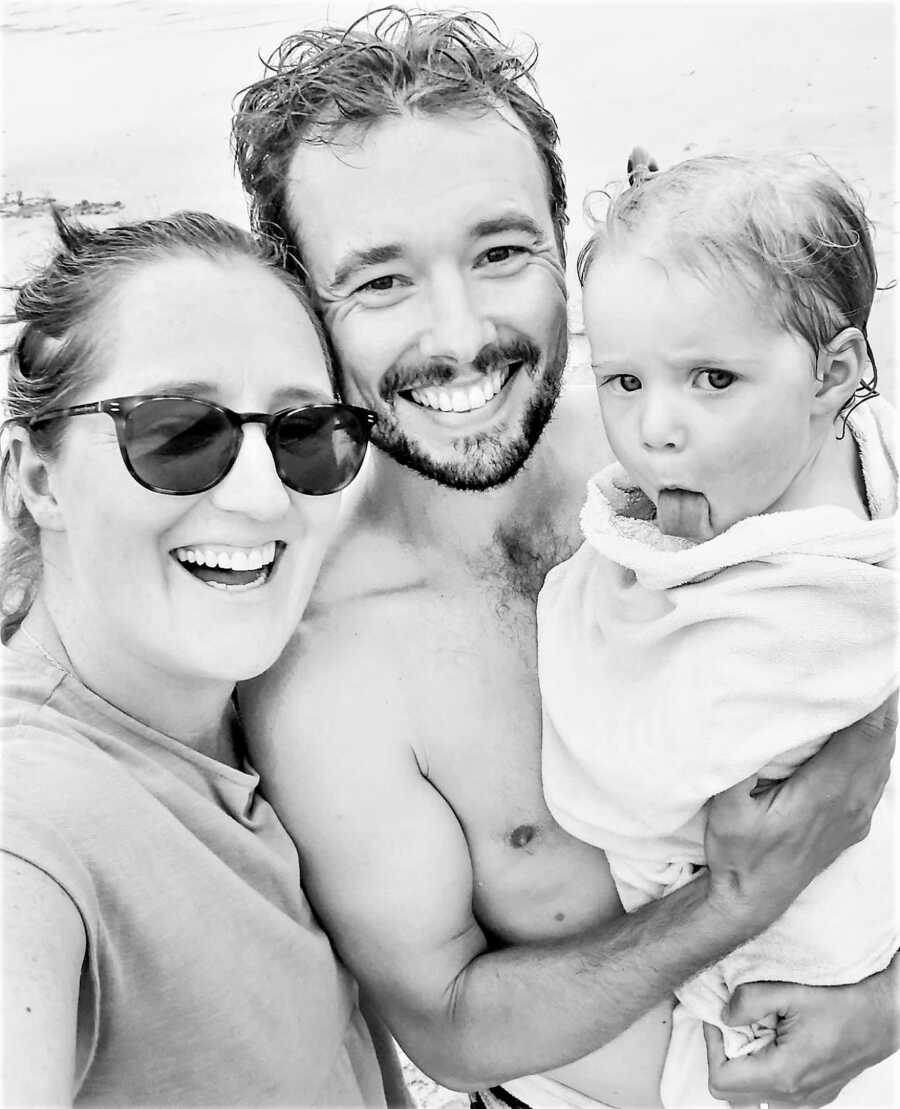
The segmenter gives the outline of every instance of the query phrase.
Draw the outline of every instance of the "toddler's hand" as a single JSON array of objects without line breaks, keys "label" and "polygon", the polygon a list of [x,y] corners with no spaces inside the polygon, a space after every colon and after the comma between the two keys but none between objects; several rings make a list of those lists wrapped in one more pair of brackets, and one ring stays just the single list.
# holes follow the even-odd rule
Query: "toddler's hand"
[{"label": "toddler's hand", "polygon": [[725,1057],[720,1029],[705,1024],[710,1090],[713,1096],[738,1106],[768,1103],[770,1109],[780,1106],[820,1106],[830,1103],[850,1080],[897,1050],[900,1033],[896,987],[897,972],[892,968],[854,985],[837,987],[808,987],[787,983],[752,983],[737,988],[722,1018],[729,1024],[741,1025],[750,1023],[773,1011],[778,1016],[777,1041],[755,1054],[729,1060]]}]

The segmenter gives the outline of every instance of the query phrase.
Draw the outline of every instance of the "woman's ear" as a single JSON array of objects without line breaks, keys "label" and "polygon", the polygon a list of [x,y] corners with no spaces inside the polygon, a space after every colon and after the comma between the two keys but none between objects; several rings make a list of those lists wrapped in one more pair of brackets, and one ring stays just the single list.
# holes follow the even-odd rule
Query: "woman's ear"
[{"label": "woman's ear", "polygon": [[21,497],[30,514],[40,529],[58,531],[65,530],[64,520],[54,493],[50,465],[36,450],[27,429],[14,425],[9,430],[8,449],[10,453],[10,466],[16,478]]},{"label": "woman's ear", "polygon": [[857,328],[851,327],[841,331],[819,350],[815,372],[816,386],[813,403],[815,413],[834,417],[855,392],[869,365],[865,335]]}]

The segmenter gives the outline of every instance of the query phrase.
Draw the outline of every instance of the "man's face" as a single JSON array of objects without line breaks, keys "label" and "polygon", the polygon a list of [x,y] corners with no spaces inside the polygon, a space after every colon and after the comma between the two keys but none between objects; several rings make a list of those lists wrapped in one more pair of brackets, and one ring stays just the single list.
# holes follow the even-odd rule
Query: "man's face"
[{"label": "man's face", "polygon": [[380,418],[373,442],[397,461],[452,488],[485,489],[511,478],[524,463],[550,417],[559,390],[567,346],[565,275],[555,242],[544,169],[532,141],[515,118],[492,111],[482,115],[405,116],[380,122],[365,133],[348,128],[329,144],[301,144],[291,162],[287,192],[289,212],[334,345],[346,400],[372,408]]}]

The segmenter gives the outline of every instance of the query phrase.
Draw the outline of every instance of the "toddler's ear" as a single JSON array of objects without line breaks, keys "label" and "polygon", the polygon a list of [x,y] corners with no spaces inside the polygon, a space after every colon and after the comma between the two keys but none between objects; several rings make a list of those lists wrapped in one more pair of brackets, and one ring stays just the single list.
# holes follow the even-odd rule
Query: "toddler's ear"
[{"label": "toddler's ear", "polygon": [[813,403],[814,411],[823,415],[834,416],[855,392],[869,364],[865,337],[858,328],[852,327],[841,331],[819,350],[815,372],[816,388]]}]

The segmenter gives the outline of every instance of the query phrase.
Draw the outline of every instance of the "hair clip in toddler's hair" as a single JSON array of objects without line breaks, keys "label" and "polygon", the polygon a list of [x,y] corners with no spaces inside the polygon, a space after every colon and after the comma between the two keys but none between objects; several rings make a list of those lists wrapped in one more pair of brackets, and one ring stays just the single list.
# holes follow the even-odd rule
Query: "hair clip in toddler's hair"
[{"label": "hair clip in toddler's hair", "polygon": [[629,187],[637,187],[659,170],[657,162],[646,149],[640,146],[634,146],[627,162],[627,173]]}]

